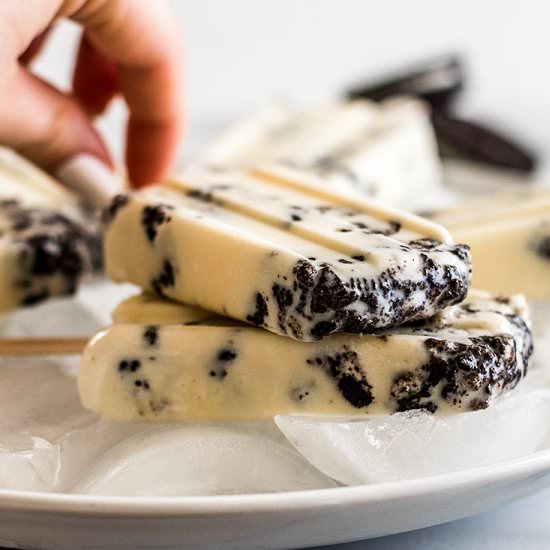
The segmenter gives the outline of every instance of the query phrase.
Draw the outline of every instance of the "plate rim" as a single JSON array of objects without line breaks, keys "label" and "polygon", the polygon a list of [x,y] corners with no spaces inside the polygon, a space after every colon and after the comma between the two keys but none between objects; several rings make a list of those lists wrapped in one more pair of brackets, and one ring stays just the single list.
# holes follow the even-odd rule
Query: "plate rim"
[{"label": "plate rim", "polygon": [[114,515],[130,517],[143,516],[153,517],[211,515],[234,515],[254,513],[273,513],[297,509],[315,509],[344,504],[372,504],[432,494],[478,483],[493,484],[511,477],[537,473],[546,470],[550,470],[550,449],[543,449],[521,457],[488,465],[432,476],[372,484],[271,493],[201,496],[115,496],[0,490],[0,511],[64,513],[75,516],[91,515],[109,517]]}]

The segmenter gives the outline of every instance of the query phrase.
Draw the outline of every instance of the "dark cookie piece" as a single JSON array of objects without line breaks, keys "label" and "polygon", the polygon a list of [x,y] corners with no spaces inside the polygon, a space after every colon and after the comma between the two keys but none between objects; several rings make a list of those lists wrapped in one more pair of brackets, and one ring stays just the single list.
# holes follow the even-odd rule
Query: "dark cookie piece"
[{"label": "dark cookie piece", "polygon": [[[118,364],[117,369],[121,376],[126,378],[129,375],[135,374],[141,367],[141,361],[138,359],[122,359]],[[135,391],[136,392],[143,391],[149,392],[151,388],[150,383],[147,379],[143,378],[133,378],[134,395],[136,395]]]},{"label": "dark cookie piece", "polygon": [[531,237],[530,237],[528,245],[530,249],[536,253],[539,257],[545,260],[550,260],[550,223],[546,220],[536,229]]},{"label": "dark cookie piece", "polygon": [[85,267],[82,255],[81,243],[76,240],[74,234],[65,234],[60,236],[38,235],[29,238],[25,241],[27,245],[33,253],[33,260],[31,266],[31,273],[36,276],[51,275],[58,272],[64,275],[68,281],[75,281],[82,273]]},{"label": "dark cookie piece", "polygon": [[350,223],[359,229],[364,233],[367,234],[377,234],[387,236],[391,236],[399,232],[402,226],[400,222],[392,220],[386,221],[386,228],[382,229],[369,227],[368,225],[363,222],[354,221]]},{"label": "dark cookie piece", "polygon": [[315,357],[307,360],[308,364],[320,367],[334,379],[341,394],[354,408],[366,408],[373,402],[372,387],[368,382],[363,370],[357,353],[344,346],[342,350],[333,354],[321,355]]},{"label": "dark cookie piece", "polygon": [[58,288],[60,277],[64,284],[61,291],[56,290],[57,294],[69,295],[74,293],[82,276],[92,268],[92,254],[89,248],[92,232],[62,214],[46,209],[22,207],[17,201],[1,201],[0,206],[0,216],[13,232],[13,246],[17,249],[15,290],[25,290],[20,299],[21,305],[26,306],[36,304],[52,296],[52,285]]},{"label": "dark cookie piece", "polygon": [[238,354],[231,341],[230,340],[227,347],[222,349],[218,352],[214,361],[214,367],[209,372],[210,376],[214,378],[223,379],[227,376],[228,372],[228,366],[237,358]]},{"label": "dark cookie piece", "polygon": [[130,202],[131,196],[127,194],[117,194],[112,200],[109,206],[104,209],[101,215],[101,219],[103,224],[109,224],[113,220],[120,209]]},{"label": "dark cookie piece", "polygon": [[159,333],[159,325],[151,325],[146,327],[143,334],[143,338],[147,346],[154,346],[158,343]]},{"label": "dark cookie piece", "polygon": [[276,302],[278,309],[278,315],[279,327],[283,333],[285,330],[285,322],[284,322],[287,312],[288,308],[292,305],[294,298],[293,292],[289,289],[277,283],[272,286],[272,292]]},{"label": "dark cookie piece", "polygon": [[440,111],[433,111],[432,116],[432,123],[441,147],[444,153],[489,165],[526,173],[530,173],[536,168],[537,160],[534,154],[515,141],[479,124],[457,118]]},{"label": "dark cookie piece", "polygon": [[347,280],[342,278],[334,267],[327,263],[318,265],[306,260],[299,260],[293,270],[293,280],[285,286],[279,282],[273,288],[280,329],[290,335],[302,339],[305,334],[307,338],[319,339],[336,332],[367,333],[384,326],[396,326],[424,314],[424,309],[418,297],[423,296],[423,301],[436,304],[439,309],[459,302],[466,296],[469,284],[469,274],[459,271],[455,266],[440,264],[431,258],[427,251],[452,251],[467,265],[471,262],[467,245],[445,245],[426,239],[413,242],[412,247],[420,250],[422,278],[413,280],[407,278],[401,266],[394,266],[379,273],[376,278],[354,277]]},{"label": "dark cookie piece", "polygon": [[20,205],[16,199],[2,199],[4,200],[0,200],[0,209],[4,210],[7,209],[15,207]]},{"label": "dark cookie piece", "polygon": [[418,65],[385,78],[360,85],[348,91],[346,95],[350,99],[366,98],[377,102],[396,95],[413,95],[421,98],[437,109],[447,108],[462,89],[464,81],[464,73],[462,63],[458,56],[448,56],[432,60]]},{"label": "dark cookie piece", "polygon": [[255,310],[252,314],[247,316],[246,319],[249,322],[257,326],[263,326],[265,323],[265,318],[268,314],[268,308],[267,303],[265,299],[261,293],[257,293],[255,297]]},{"label": "dark cookie piece", "polygon": [[118,370],[120,373],[124,373],[128,372],[133,373],[137,371],[141,366],[141,361],[137,359],[124,359],[119,362],[118,366]]},{"label": "dark cookie piece", "polygon": [[[404,411],[414,409],[425,409],[434,413],[438,407],[437,403],[441,398],[453,406],[473,410],[484,408],[488,406],[492,397],[516,386],[526,371],[528,360],[532,352],[532,342],[530,332],[521,318],[514,314],[512,322],[519,328],[516,335],[507,334],[469,338],[467,342],[455,342],[434,338],[426,338],[425,345],[429,358],[428,362],[415,370],[406,372],[395,378],[391,390],[391,396],[396,401],[396,411]],[[519,343],[523,351],[518,358],[516,347]]]},{"label": "dark cookie piece", "polygon": [[509,314],[505,317],[517,328],[516,338],[519,344],[521,351],[524,368],[523,374],[525,375],[528,369],[529,364],[529,360],[534,350],[534,345],[530,328],[527,325],[524,319],[518,315],[513,314]]},{"label": "dark cookie piece", "polygon": [[173,209],[172,205],[162,204],[144,207],[142,211],[141,221],[148,240],[152,243],[154,242],[157,235],[159,226],[170,221],[171,217],[170,213]]},{"label": "dark cookie piece", "polygon": [[203,202],[212,202],[213,198],[212,193],[208,191],[204,191],[196,189],[191,189],[193,190],[189,190],[185,193],[190,197],[199,200]]},{"label": "dark cookie piece", "polygon": [[313,391],[315,386],[315,382],[310,382],[310,383],[300,386],[295,387],[290,390],[290,395],[293,400],[300,402],[306,400]]},{"label": "dark cookie piece", "polygon": [[50,297],[50,293],[48,289],[45,289],[33,292],[24,296],[21,302],[22,306],[30,306],[35,305],[42,302],[46,300]]},{"label": "dark cookie piece", "polygon": [[534,247],[534,249],[538,255],[546,260],[550,260],[550,234],[549,236],[543,237],[539,240]]},{"label": "dark cookie piece", "polygon": [[163,289],[173,287],[175,284],[175,273],[172,264],[169,260],[164,260],[161,272],[158,276],[151,281],[151,286],[154,291],[161,297],[165,297]]},{"label": "dark cookie piece", "polygon": [[84,236],[86,246],[89,251],[90,255],[90,259],[93,271],[101,273],[103,270],[103,243],[101,235],[99,231],[94,228],[94,230]]},{"label": "dark cookie piece", "polygon": [[217,184],[209,186],[207,189],[192,189],[187,191],[186,194],[187,196],[203,202],[209,203],[214,201],[214,192],[219,191],[224,191],[229,189],[233,186],[229,184]]}]

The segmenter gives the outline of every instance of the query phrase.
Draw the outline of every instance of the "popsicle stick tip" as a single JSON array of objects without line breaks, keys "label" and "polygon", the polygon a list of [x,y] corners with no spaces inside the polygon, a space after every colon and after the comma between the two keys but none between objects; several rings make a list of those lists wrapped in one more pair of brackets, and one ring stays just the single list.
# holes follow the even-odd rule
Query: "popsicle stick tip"
[{"label": "popsicle stick tip", "polygon": [[0,338],[0,356],[21,356],[44,355],[79,355],[83,350],[90,339],[82,337],[48,337],[44,338],[22,337],[20,338]]}]

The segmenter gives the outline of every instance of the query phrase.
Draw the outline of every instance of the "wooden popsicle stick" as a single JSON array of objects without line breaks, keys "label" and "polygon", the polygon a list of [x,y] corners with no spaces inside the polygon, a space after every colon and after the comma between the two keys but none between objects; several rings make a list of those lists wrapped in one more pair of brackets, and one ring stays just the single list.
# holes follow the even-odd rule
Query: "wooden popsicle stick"
[{"label": "wooden popsicle stick", "polygon": [[38,338],[26,337],[20,337],[18,338],[0,338],[0,356],[17,356],[40,355],[71,355],[80,354],[89,340],[89,338],[81,337],[42,337]]}]

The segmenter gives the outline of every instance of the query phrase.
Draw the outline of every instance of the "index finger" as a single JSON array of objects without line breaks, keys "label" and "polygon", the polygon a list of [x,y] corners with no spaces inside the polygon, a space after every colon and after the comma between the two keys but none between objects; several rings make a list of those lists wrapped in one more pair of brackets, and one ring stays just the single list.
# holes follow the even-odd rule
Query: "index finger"
[{"label": "index finger", "polygon": [[[152,2],[145,0],[110,0],[102,2],[67,2],[67,16],[81,24],[93,45],[116,64],[119,84],[130,111],[127,134],[126,158],[130,179],[134,185],[139,186],[166,178],[177,153],[184,120],[183,97],[182,47],[179,29],[166,2],[162,1]],[[76,3],[77,9],[71,13]]]}]

